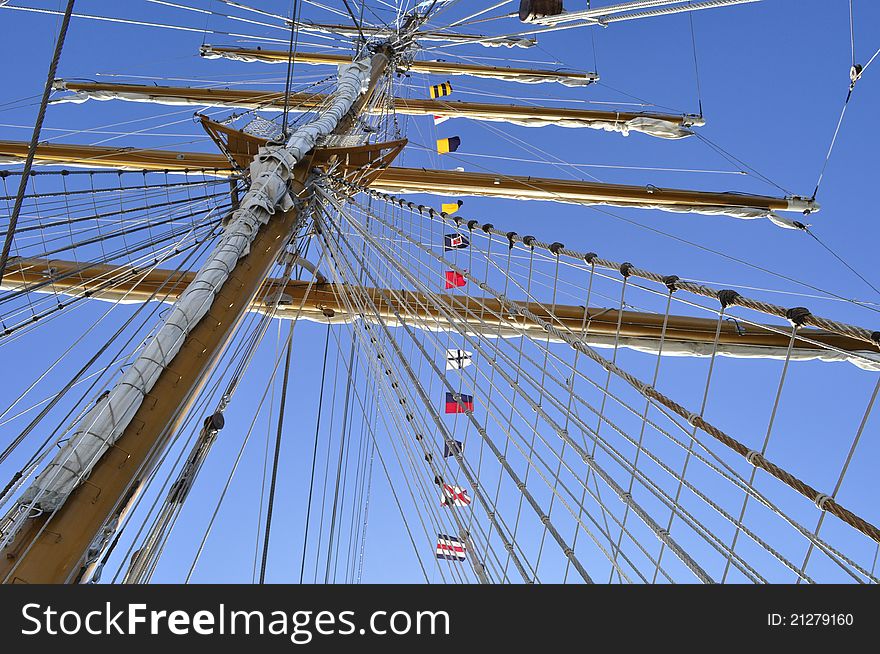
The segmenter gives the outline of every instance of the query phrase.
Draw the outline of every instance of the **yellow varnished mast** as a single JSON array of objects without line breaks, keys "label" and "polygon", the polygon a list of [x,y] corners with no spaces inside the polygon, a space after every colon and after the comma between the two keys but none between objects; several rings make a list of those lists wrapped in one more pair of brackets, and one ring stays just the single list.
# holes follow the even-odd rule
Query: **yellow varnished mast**
[{"label": "yellow varnished mast", "polygon": [[[296,205],[289,210],[278,213],[258,231],[246,255],[240,258],[232,273],[218,290],[210,310],[186,335],[179,351],[162,371],[121,434],[94,464],[81,482],[56,509],[27,517],[3,552],[0,562],[0,581],[7,583],[69,583],[79,581],[88,571],[89,565],[122,519],[179,423],[210,376],[241,320],[250,308],[264,281],[291,237],[300,224],[300,212]],[[344,134],[348,132],[375,91],[379,80],[387,70],[391,53],[387,46],[379,49],[369,61],[370,71],[368,90],[360,96],[337,124],[332,134]],[[308,193],[307,183],[312,167],[321,163],[319,147],[300,160],[292,171],[289,192],[296,198],[303,199]],[[201,160],[195,167],[205,166],[206,161]]]}]

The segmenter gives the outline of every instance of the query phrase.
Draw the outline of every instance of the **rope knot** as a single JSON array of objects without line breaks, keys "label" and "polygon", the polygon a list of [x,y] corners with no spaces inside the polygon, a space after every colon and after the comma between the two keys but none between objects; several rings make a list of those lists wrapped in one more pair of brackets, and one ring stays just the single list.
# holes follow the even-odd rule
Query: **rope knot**
[{"label": "rope knot", "polygon": [[553,242],[549,247],[550,252],[558,257],[560,249],[565,248],[564,244],[557,242]]},{"label": "rope knot", "polygon": [[811,312],[806,307],[794,307],[786,311],[786,318],[795,326],[802,326],[807,320],[811,316]]},{"label": "rope knot", "polygon": [[700,419],[700,415],[696,413],[690,413],[687,417],[687,423],[694,427],[698,427],[698,420]]},{"label": "rope knot", "polygon": [[473,231],[473,230],[477,225],[478,227],[478,221],[472,219],[467,222],[467,226],[469,231]]},{"label": "rope knot", "polygon": [[816,505],[820,510],[825,511],[825,507],[826,503],[832,499],[829,495],[819,492],[814,500]]},{"label": "rope knot", "polygon": [[537,239],[533,236],[529,235],[522,237],[522,242],[527,246],[532,249],[534,249],[534,244],[536,240]]},{"label": "rope knot", "polygon": [[676,275],[663,276],[662,280],[670,292],[671,294],[677,290],[677,282],[681,279]]},{"label": "rope knot", "polygon": [[511,249],[513,248],[516,241],[517,236],[517,232],[511,231],[506,234],[506,236],[509,242],[509,248]]},{"label": "rope knot", "polygon": [[853,64],[850,71],[851,88],[855,86],[856,82],[860,79],[864,67],[860,64]]},{"label": "rope knot", "polygon": [[737,304],[740,298],[740,293],[730,289],[725,289],[718,292],[717,296],[720,303],[723,308]]},{"label": "rope knot", "polygon": [[494,227],[494,225],[490,223],[485,223],[487,224],[482,225],[481,229],[486,233],[489,234]]},{"label": "rope knot", "polygon": [[750,465],[757,467],[756,461],[757,457],[759,457],[762,455],[760,453],[754,450],[749,450],[747,453],[745,458]]},{"label": "rope knot", "polygon": [[624,278],[628,278],[630,276],[631,272],[634,267],[632,263],[626,262],[620,265],[619,270],[621,274]]},{"label": "rope knot", "polygon": [[584,260],[589,264],[594,265],[595,262],[598,257],[598,255],[594,252],[589,252],[584,255]]}]

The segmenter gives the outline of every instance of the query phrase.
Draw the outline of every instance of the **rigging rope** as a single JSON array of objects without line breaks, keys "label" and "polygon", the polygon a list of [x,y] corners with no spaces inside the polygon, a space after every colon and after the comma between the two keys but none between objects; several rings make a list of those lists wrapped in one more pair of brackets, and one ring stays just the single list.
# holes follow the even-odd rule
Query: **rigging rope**
[{"label": "rigging rope", "polygon": [[286,349],[285,362],[277,424],[277,430],[274,449],[271,479],[267,507],[262,555],[262,560],[260,568],[259,583],[265,585],[267,562],[275,496],[280,453],[282,443],[283,425],[287,397],[289,376],[292,352],[294,322],[291,322],[285,349]]},{"label": "rigging rope", "polygon": [[323,412],[323,406],[324,392],[326,377],[330,330],[331,329],[329,319],[328,321],[325,337],[322,370],[318,402],[316,414],[316,424],[309,485],[309,492],[307,501],[303,542],[303,549],[299,582],[300,584],[304,584],[304,573],[308,540],[315,476],[320,429],[321,416]]},{"label": "rigging rope", "polygon": [[28,176],[32,167],[48,103],[74,6],[76,0],[68,0],[56,41],[55,48],[49,68],[45,85],[27,154],[21,175],[21,179],[16,199],[14,204],[0,258],[0,284],[5,272],[13,241],[17,222],[26,190]]},{"label": "rigging rope", "polygon": [[[743,457],[754,467],[760,467],[816,504],[820,510],[829,512],[875,541],[880,542],[880,529],[838,504],[835,500],[820,492],[765,458],[760,452],[755,452],[705,420],[599,354],[582,340],[558,328],[533,312],[530,308],[501,295],[469,272],[440,256],[429,252],[434,259],[493,294],[498,301],[513,314],[527,318],[581,352],[607,370],[612,372],[646,397],[666,407]],[[797,325],[820,324],[835,327],[841,324],[814,317],[806,310],[800,311],[795,318],[789,309],[784,312],[788,320],[797,320]],[[370,190],[339,180],[342,184],[394,202],[406,202],[393,196]],[[769,309],[771,305],[749,301],[748,303],[741,302],[739,297],[735,297],[733,303],[743,306],[762,306]],[[633,275],[648,278],[644,272],[631,267],[628,272]],[[688,283],[677,282],[675,287],[690,290]],[[847,332],[856,333],[859,329],[847,325]],[[395,229],[403,238],[410,239],[403,231]],[[442,215],[435,209],[432,215]],[[561,246],[558,251],[567,253]],[[719,293],[712,292],[717,298]]]}]

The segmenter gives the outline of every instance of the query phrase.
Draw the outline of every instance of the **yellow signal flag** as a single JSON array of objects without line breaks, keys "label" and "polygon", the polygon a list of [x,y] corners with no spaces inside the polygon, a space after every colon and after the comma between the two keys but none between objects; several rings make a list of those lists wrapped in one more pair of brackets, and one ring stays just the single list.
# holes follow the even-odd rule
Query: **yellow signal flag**
[{"label": "yellow signal flag", "polygon": [[441,203],[441,211],[449,215],[450,215],[458,211],[461,206],[462,206],[463,202],[462,200],[458,200],[457,202],[453,203]]},{"label": "yellow signal flag", "polygon": [[440,97],[449,96],[452,92],[452,87],[451,82],[447,81],[447,82],[436,85],[430,86],[430,95],[431,99],[435,99]]},{"label": "yellow signal flag", "polygon": [[441,154],[455,152],[459,147],[461,143],[461,139],[457,136],[446,138],[436,140],[437,153]]}]

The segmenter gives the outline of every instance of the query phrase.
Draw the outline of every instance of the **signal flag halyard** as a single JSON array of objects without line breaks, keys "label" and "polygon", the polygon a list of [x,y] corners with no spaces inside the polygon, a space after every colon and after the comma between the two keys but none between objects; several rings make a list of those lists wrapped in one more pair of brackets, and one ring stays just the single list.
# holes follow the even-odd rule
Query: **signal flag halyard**
[{"label": "signal flag halyard", "polygon": [[430,95],[431,99],[435,99],[439,97],[447,96],[451,94],[453,89],[452,88],[451,82],[448,81],[437,85],[430,86]]},{"label": "signal flag halyard", "polygon": [[450,215],[458,211],[463,204],[463,200],[459,200],[454,203],[441,203],[441,211],[449,215]]},{"label": "signal flag halyard", "polygon": [[440,154],[455,152],[461,144],[461,139],[457,136],[446,138],[436,140],[437,152]]},{"label": "signal flag halyard", "polygon": [[471,499],[467,494],[467,490],[457,486],[443,483],[442,487],[441,506],[467,506],[471,504]]},{"label": "signal flag halyard", "polygon": [[472,352],[456,349],[446,349],[446,370],[456,369],[460,370],[472,364]]},{"label": "signal flag halyard", "polygon": [[438,534],[438,539],[436,549],[436,558],[454,561],[464,561],[466,557],[465,544],[459,539],[453,536],[449,536],[445,534]]},{"label": "signal flag halyard", "polygon": [[469,244],[468,238],[458,233],[444,234],[444,251],[468,248]]},{"label": "signal flag halyard", "polygon": [[454,414],[465,413],[465,411],[473,411],[474,404],[473,401],[473,396],[462,394],[460,394],[460,400],[455,400],[455,393],[446,392],[445,397],[445,413],[450,414]]},{"label": "signal flag halyard", "polygon": [[454,271],[445,271],[445,289],[448,289],[465,286],[467,282],[463,275]]}]

